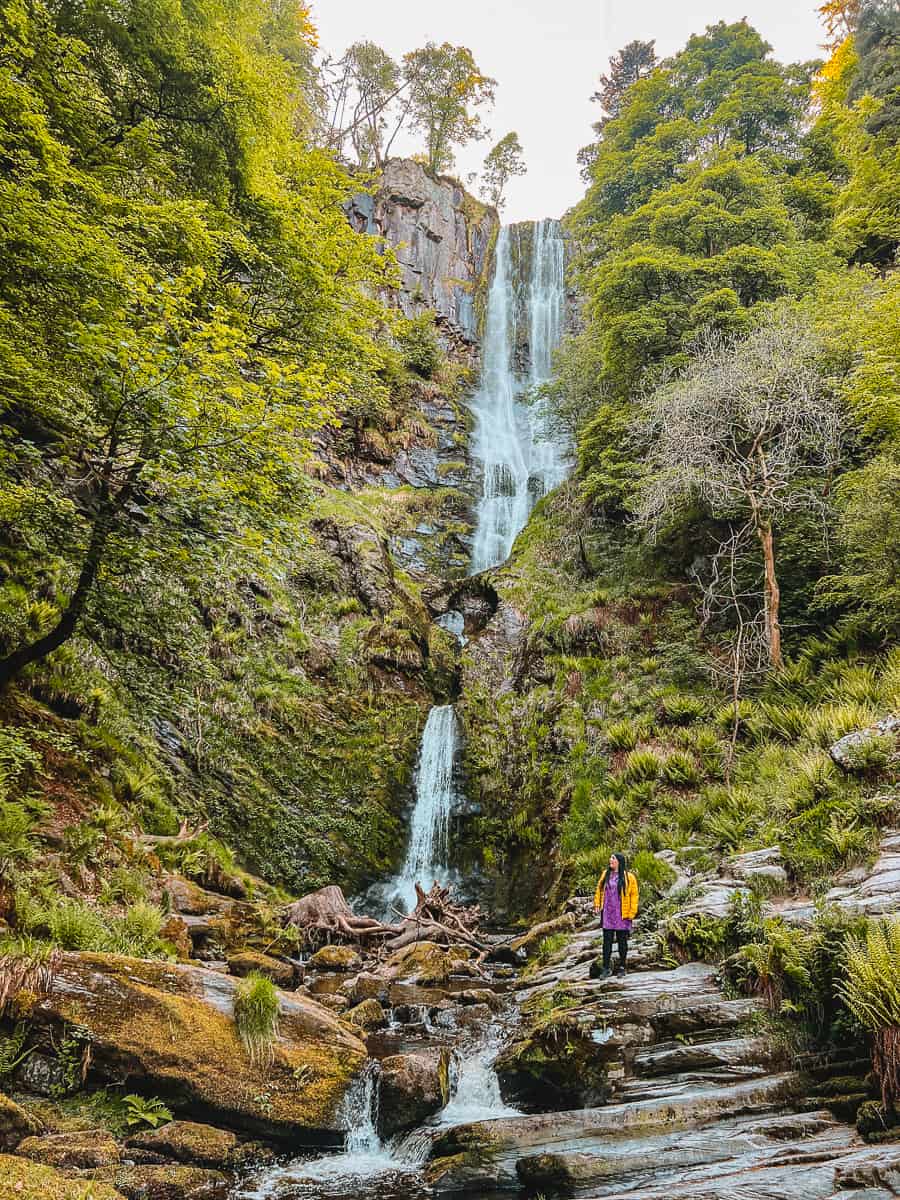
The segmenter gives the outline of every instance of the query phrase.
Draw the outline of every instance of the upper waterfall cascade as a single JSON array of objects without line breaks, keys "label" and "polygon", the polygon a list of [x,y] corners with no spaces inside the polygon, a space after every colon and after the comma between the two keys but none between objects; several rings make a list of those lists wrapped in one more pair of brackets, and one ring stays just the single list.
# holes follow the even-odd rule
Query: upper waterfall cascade
[{"label": "upper waterfall cascade", "polygon": [[[553,356],[562,334],[565,310],[564,247],[559,221],[543,220],[530,227],[532,242],[530,279],[517,281],[516,265],[520,257],[513,252],[522,236],[522,226],[503,226],[498,237],[493,280],[489,292],[485,327],[482,382],[471,406],[475,419],[473,454],[482,468],[482,489],[477,508],[471,570],[473,574],[504,562],[536,501],[564,479],[568,467],[565,449],[548,428],[541,405],[523,403],[523,394],[550,379]],[[517,348],[525,331],[518,328],[523,319],[527,322],[528,365],[524,370],[517,362]]]}]

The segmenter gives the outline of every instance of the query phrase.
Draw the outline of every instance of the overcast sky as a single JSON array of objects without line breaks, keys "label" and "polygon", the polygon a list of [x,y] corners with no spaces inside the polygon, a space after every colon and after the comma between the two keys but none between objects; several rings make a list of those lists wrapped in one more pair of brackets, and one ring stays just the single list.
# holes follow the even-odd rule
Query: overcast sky
[{"label": "overcast sky", "polygon": [[[513,221],[560,215],[579,198],[583,190],[576,158],[577,150],[591,139],[591,123],[599,114],[589,98],[612,53],[634,38],[656,39],[657,54],[665,57],[680,48],[691,34],[720,19],[736,20],[746,16],[773,46],[775,56],[784,61],[821,57],[822,34],[815,11],[817,0],[655,0],[439,0],[311,0],[323,50],[338,56],[355,40],[373,40],[396,58],[430,40],[468,45],[482,71],[498,80],[496,103],[485,119],[495,139],[513,129],[520,135],[529,169],[527,176],[510,182],[504,220]],[[458,154],[456,172],[461,178],[479,167],[492,141],[473,144]],[[398,138],[394,151],[406,154],[420,148],[414,140]]]}]

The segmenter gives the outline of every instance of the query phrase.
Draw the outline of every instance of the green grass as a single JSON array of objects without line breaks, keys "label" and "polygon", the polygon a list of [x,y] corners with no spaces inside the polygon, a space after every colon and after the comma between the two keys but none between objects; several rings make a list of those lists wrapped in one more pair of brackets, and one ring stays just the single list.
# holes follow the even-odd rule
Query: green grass
[{"label": "green grass", "polygon": [[274,1045],[278,1032],[279,1002],[277,991],[271,980],[257,973],[253,972],[237,983],[234,1002],[234,1017],[238,1032],[252,1063],[268,1065],[274,1060]]}]

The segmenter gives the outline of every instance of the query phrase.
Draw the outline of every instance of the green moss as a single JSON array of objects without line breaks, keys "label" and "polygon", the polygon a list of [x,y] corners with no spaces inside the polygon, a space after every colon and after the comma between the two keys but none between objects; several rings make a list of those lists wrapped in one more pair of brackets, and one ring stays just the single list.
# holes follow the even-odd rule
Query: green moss
[{"label": "green moss", "polygon": [[0,1175],[8,1195],[19,1200],[124,1200],[123,1195],[108,1183],[69,1179],[52,1168],[31,1162],[27,1159],[0,1154]]}]

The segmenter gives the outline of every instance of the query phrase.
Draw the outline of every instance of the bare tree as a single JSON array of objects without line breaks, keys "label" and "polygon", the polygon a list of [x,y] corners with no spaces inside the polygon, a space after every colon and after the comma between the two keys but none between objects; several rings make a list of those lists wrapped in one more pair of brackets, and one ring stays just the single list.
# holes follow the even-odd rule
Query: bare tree
[{"label": "bare tree", "polygon": [[731,563],[730,570],[714,571],[714,595],[725,596],[735,613],[748,611],[746,594],[733,595],[735,558],[749,538],[756,544],[762,573],[762,614],[769,667],[778,670],[783,664],[780,612],[781,595],[776,566],[776,533],[786,514],[803,509],[825,512],[829,480],[839,464],[842,450],[842,415],[830,380],[822,368],[821,344],[812,327],[793,311],[778,308],[741,342],[710,332],[698,344],[692,363],[681,377],[660,387],[647,401],[642,432],[649,445],[649,478],[642,491],[638,520],[656,532],[683,506],[700,501],[714,517],[728,521],[731,531],[714,558],[718,564]]}]

